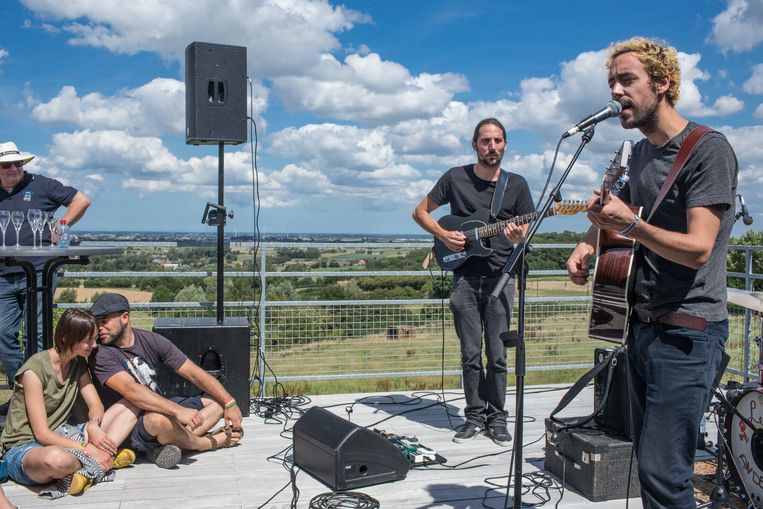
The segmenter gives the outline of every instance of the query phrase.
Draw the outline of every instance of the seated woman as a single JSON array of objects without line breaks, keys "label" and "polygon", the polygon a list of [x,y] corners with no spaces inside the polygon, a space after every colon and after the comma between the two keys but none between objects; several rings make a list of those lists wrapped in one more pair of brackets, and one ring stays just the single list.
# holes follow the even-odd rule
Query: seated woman
[{"label": "seated woman", "polygon": [[[87,478],[75,473],[82,468],[87,456],[95,460],[103,471],[130,465],[135,459],[134,453],[126,449],[117,451],[117,447],[129,434],[136,421],[137,408],[122,400],[105,412],[88,370],[87,358],[96,346],[97,330],[96,321],[88,311],[68,308],[61,316],[54,334],[53,347],[31,356],[18,370],[5,427],[0,438],[10,478],[21,484],[38,485],[65,478],[70,481],[69,494],[78,494],[91,485]],[[88,422],[77,426],[65,426],[79,394],[88,407]]]}]

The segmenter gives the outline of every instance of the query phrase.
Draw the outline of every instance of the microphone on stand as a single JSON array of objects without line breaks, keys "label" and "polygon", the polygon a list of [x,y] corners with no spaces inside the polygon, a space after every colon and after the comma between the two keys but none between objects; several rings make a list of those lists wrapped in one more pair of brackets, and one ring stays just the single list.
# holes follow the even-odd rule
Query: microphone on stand
[{"label": "microphone on stand", "polygon": [[735,220],[738,220],[741,216],[744,224],[749,226],[753,223],[753,219],[749,212],[744,199],[741,194],[736,194],[740,204],[740,211],[736,213]]},{"label": "microphone on stand", "polygon": [[622,111],[622,105],[616,101],[610,101],[604,108],[580,121],[577,125],[567,131],[562,135],[562,139],[566,138],[586,129],[591,126],[596,124],[604,120],[614,117],[619,116]]}]

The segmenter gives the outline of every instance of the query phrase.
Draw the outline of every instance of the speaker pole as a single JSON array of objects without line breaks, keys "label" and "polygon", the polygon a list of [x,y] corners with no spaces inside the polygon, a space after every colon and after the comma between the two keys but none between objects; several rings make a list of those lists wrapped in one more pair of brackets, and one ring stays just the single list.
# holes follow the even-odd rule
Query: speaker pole
[{"label": "speaker pole", "polygon": [[[217,324],[223,324],[224,320],[224,235],[226,217],[224,211],[218,223],[217,228]],[[222,210],[224,210],[224,142],[219,140],[218,145],[218,203]]]}]

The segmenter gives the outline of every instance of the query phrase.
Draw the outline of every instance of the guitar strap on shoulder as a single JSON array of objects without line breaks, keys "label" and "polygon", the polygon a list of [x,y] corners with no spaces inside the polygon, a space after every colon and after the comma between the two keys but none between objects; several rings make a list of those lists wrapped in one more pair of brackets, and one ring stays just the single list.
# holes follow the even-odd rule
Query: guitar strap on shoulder
[{"label": "guitar strap on shoulder", "polygon": [[678,153],[670,170],[651,209],[647,222],[648,223],[672,186],[697,143],[706,134],[713,130],[706,126],[699,125],[692,130],[686,137],[682,143]]},{"label": "guitar strap on shoulder", "polygon": [[508,172],[502,169],[501,170],[496,185],[493,196],[490,209],[490,215],[492,220],[496,220],[501,207],[504,194],[508,180]]}]

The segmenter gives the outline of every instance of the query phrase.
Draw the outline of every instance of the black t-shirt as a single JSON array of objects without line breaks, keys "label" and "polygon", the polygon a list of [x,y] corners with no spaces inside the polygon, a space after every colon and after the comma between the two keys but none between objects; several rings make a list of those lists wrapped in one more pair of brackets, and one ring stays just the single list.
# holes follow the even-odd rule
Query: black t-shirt
[{"label": "black t-shirt", "polygon": [[89,364],[96,387],[106,409],[123,397],[105,384],[112,376],[123,371],[127,372],[139,383],[148,387],[157,392],[161,393],[157,380],[157,370],[160,365],[164,365],[173,370],[177,370],[188,358],[168,339],[156,333],[134,328],[134,346],[127,348],[122,348],[100,344],[96,350],[89,356]]},{"label": "black t-shirt", "polygon": [[[695,269],[673,262],[657,255],[642,245],[638,250],[636,259],[635,292],[636,299],[635,310],[641,318],[656,317],[669,312],[680,311],[712,321],[719,321],[727,318],[726,287],[726,271],[728,240],[734,223],[734,201],[736,193],[738,165],[734,151],[724,136],[717,132],[709,132],[698,142],[672,187],[650,221],[652,225],[665,230],[687,233],[687,209],[693,207],[723,206],[724,212],[710,258],[701,268]],[[645,207],[642,217],[647,218],[664,181],[684,139],[697,124],[690,122],[685,129],[662,147],[655,147],[645,138],[635,145],[629,167],[629,179],[619,196],[626,202]]]},{"label": "black t-shirt", "polygon": [[[497,182],[483,180],[474,173],[474,163],[450,169],[440,178],[428,195],[429,199],[439,205],[450,204],[450,213],[457,216],[466,217],[481,209],[490,209]],[[472,256],[462,265],[453,271],[455,276],[498,276],[513,248],[513,243],[501,233],[484,241],[487,246],[494,250],[492,254],[486,257]],[[497,219],[499,221],[535,212],[535,209],[527,181],[521,176],[508,171],[508,180]]]}]

